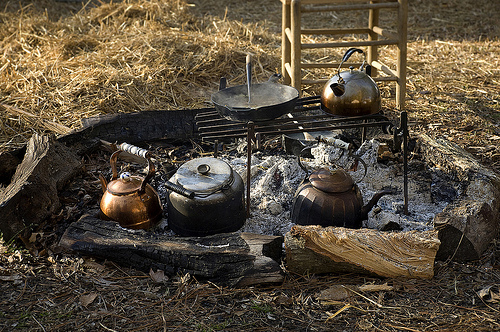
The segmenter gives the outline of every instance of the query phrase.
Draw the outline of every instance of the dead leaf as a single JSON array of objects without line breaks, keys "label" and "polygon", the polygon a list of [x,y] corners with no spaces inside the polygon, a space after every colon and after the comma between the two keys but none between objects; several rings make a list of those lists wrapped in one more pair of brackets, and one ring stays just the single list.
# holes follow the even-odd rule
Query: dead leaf
[{"label": "dead leaf", "polygon": [[96,298],[98,294],[96,293],[89,293],[91,294],[81,295],[79,301],[82,306],[86,307],[93,302]]},{"label": "dead leaf", "polygon": [[352,296],[353,294],[350,290],[346,288],[342,285],[334,285],[320,292],[316,295],[316,298],[321,301],[338,301],[343,300]]},{"label": "dead leaf", "polygon": [[486,287],[478,291],[478,295],[482,301],[486,302],[493,303],[499,303],[500,301],[500,290],[499,285],[495,284]]},{"label": "dead leaf", "polygon": [[35,232],[37,233],[32,233],[29,239],[29,243],[33,243],[36,242],[38,237],[42,237],[43,235],[43,233],[39,232]]},{"label": "dead leaf", "polygon": [[168,277],[165,276],[164,271],[160,270],[159,270],[155,272],[154,273],[152,269],[151,268],[149,274],[152,280],[157,283],[160,283],[168,280]]},{"label": "dead leaf", "polygon": [[289,305],[293,304],[293,299],[287,296],[283,295],[278,295],[274,300],[274,302],[278,304]]},{"label": "dead leaf", "polygon": [[105,270],[105,266],[93,261],[89,260],[87,261],[85,261],[84,266],[88,268],[93,272],[98,273],[100,273]]}]

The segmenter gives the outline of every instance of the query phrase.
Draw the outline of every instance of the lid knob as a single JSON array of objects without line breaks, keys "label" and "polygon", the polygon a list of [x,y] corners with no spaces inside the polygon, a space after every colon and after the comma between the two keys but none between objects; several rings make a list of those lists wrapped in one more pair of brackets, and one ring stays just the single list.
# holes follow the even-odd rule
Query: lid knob
[{"label": "lid knob", "polygon": [[120,179],[124,181],[130,181],[131,179],[131,174],[128,172],[124,172],[120,174]]},{"label": "lid knob", "polygon": [[210,166],[206,164],[200,164],[197,168],[197,170],[200,174],[205,175],[207,175],[208,174],[210,170]]}]

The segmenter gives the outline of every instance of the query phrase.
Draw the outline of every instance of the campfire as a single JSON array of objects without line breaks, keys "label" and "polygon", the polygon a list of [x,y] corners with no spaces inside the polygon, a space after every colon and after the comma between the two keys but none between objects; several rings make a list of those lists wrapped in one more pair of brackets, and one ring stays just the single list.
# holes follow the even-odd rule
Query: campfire
[{"label": "campfire", "polygon": [[[232,284],[252,284],[264,282],[277,282],[283,277],[280,265],[283,259],[290,271],[319,273],[328,272],[358,272],[391,276],[432,277],[434,258],[464,260],[475,259],[486,247],[496,232],[496,174],[480,167],[472,157],[456,146],[426,137],[404,138],[404,121],[379,117],[350,121],[322,117],[318,110],[303,103],[297,106],[292,115],[264,123],[223,123],[216,132],[203,130],[213,109],[171,111],[117,115],[111,118],[91,119],[84,129],[66,136],[55,142],[34,135],[32,144],[28,146],[24,163],[42,165],[38,158],[46,163],[73,164],[69,169],[64,166],[57,168],[65,173],[42,178],[62,182],[74,179],[79,158],[73,154],[89,154],[102,160],[92,173],[86,173],[88,183],[95,183],[87,196],[85,208],[78,221],[67,225],[59,245],[63,249],[99,256],[141,269],[155,268],[171,273],[181,270],[211,280]],[[243,222],[229,232],[213,232],[209,234],[179,234],[169,225],[172,211],[168,206],[171,184],[186,184],[173,176],[185,165],[203,159],[188,174],[208,175],[216,160],[232,178],[240,178],[247,189],[243,196],[242,189],[222,180],[223,186],[230,187],[247,210]],[[389,190],[371,206],[359,229],[294,224],[292,217],[293,203],[300,185],[307,175],[320,168],[332,171],[341,169],[349,173],[365,205],[381,190]],[[141,146],[142,157],[137,157],[130,148],[125,150],[121,170],[139,176],[148,174],[147,160],[152,160],[157,172],[148,180],[156,192],[163,208],[163,217],[147,230],[124,228],[117,222],[99,218],[99,203],[103,190],[96,179],[101,172],[108,181],[112,173],[109,158],[118,145],[106,142],[129,142]],[[18,198],[14,195],[9,203],[18,204],[30,189],[28,178],[17,177]],[[223,211],[230,201],[224,201],[215,211]],[[40,146],[57,152],[40,154]],[[61,159],[61,150],[67,149],[67,156]],[[9,204],[4,204],[2,213],[8,212]],[[42,172],[40,167],[33,167],[34,173]],[[32,207],[44,206],[45,202],[39,202]],[[165,120],[160,129],[158,124],[161,119]],[[154,130],[142,131],[143,126]],[[222,218],[230,222],[231,216]]]}]

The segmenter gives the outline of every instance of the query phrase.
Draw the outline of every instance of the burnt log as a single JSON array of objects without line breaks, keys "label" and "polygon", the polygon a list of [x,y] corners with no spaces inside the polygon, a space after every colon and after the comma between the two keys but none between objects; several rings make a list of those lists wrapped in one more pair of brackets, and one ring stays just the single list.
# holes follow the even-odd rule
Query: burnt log
[{"label": "burnt log", "polygon": [[462,195],[434,217],[434,226],[442,243],[436,257],[439,261],[450,259],[463,262],[479,259],[481,255],[498,235],[500,228],[500,175],[494,171],[481,164],[469,153],[454,143],[440,139],[433,139],[426,135],[419,135],[419,151],[430,165],[441,169],[462,184]]},{"label": "burnt log", "polygon": [[117,222],[101,220],[93,215],[84,215],[76,222],[71,224],[67,229],[60,240],[59,245],[62,249],[82,254],[108,259],[125,266],[129,266],[142,271],[161,270],[170,275],[181,273],[187,273],[198,278],[205,279],[218,284],[230,286],[239,285],[251,285],[267,283],[279,283],[283,281],[283,275],[278,262],[271,257],[279,257],[281,252],[282,237],[243,233],[244,234],[232,233],[218,234],[205,237],[186,237],[170,236],[159,232],[140,230],[133,230],[122,228]]},{"label": "burnt log", "polygon": [[0,192],[0,230],[3,234],[4,240],[8,241],[17,236],[28,237],[32,228],[57,211],[60,205],[58,193],[68,181],[81,171],[82,167],[80,160],[71,150],[51,137],[34,134],[28,142],[22,162],[18,165],[9,185]]},{"label": "burnt log", "polygon": [[369,229],[351,229],[339,227],[297,226],[292,227],[285,237],[286,261],[288,270],[297,274],[351,273],[374,275],[383,277],[432,278],[434,274],[434,261],[440,242],[435,231],[385,232]]},{"label": "burnt log", "polygon": [[211,109],[187,109],[185,110],[169,110],[145,111],[134,113],[123,113],[103,115],[82,120],[82,128],[59,138],[59,141],[83,151],[91,147],[100,145],[100,140],[107,141],[113,143],[117,142],[119,143],[126,142],[131,144],[140,145],[145,142],[159,139],[184,140],[188,140],[196,136],[195,116],[198,112]]}]

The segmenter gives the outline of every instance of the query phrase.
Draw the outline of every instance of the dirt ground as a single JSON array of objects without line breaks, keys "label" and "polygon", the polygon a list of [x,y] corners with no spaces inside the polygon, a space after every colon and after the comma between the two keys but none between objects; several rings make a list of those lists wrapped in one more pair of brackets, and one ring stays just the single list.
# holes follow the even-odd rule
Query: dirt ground
[{"label": "dirt ground", "polygon": [[[359,275],[298,275],[286,272],[283,284],[240,288],[229,288],[199,280],[189,275],[165,276],[158,272],[145,273],[101,259],[56,253],[53,249],[61,231],[58,225],[70,223],[77,213],[75,205],[65,204],[47,223],[49,231],[34,234],[37,250],[28,250],[21,241],[0,245],[0,331],[9,331],[330,331],[500,331],[500,239],[494,241],[477,262],[436,262],[434,278],[429,280],[378,278]],[[500,32],[498,22],[500,8],[494,1],[484,0],[413,0],[409,4],[408,83],[407,107],[411,123],[411,135],[423,132],[455,142],[472,153],[485,165],[500,171],[500,108],[498,96],[500,89]],[[240,27],[241,47],[263,52],[258,58],[263,66],[258,78],[262,79],[280,67],[280,32],[281,6],[279,0],[239,1],[189,0],[188,12],[195,18],[187,21],[200,34],[215,33],[230,34],[228,29],[221,32],[223,21],[231,21],[230,28]],[[0,5],[0,25],[14,15],[19,15],[19,26],[23,24],[22,14],[30,8],[52,22],[70,18],[93,6],[103,6],[110,1],[90,1],[86,5],[75,1],[7,1]],[[2,140],[3,148],[16,148],[33,131],[45,131],[31,122],[21,124],[24,118],[10,114],[2,118],[2,129],[16,139]],[[0,101],[37,114],[49,111],[43,105],[47,96],[34,101],[16,92],[13,87],[0,80]],[[196,76],[198,80],[207,79],[207,90],[215,88],[219,73],[202,66],[208,74]],[[178,100],[155,98],[167,103],[167,107],[190,107],[196,104],[187,98],[183,101],[180,90]],[[10,55],[8,47],[14,33],[1,33],[0,49],[6,60]],[[241,79],[240,62],[223,69],[231,72],[234,81]],[[347,288],[366,290],[353,292],[348,297],[324,296],[325,292],[338,293]],[[77,121],[66,116],[56,121],[74,129]],[[358,17],[334,17],[342,25],[350,26]],[[112,100],[120,107],[128,106],[126,94]],[[397,114],[390,98],[386,98],[385,105],[388,114]],[[385,85],[382,90],[385,97],[391,97],[394,89]],[[305,87],[304,94],[316,94],[318,87]],[[128,111],[147,109],[138,102]],[[333,17],[322,17],[313,23],[329,22]],[[96,105],[96,112],[103,113],[107,110]],[[21,53],[23,44],[20,38],[17,42]],[[129,1],[131,8],[140,0]]]}]

